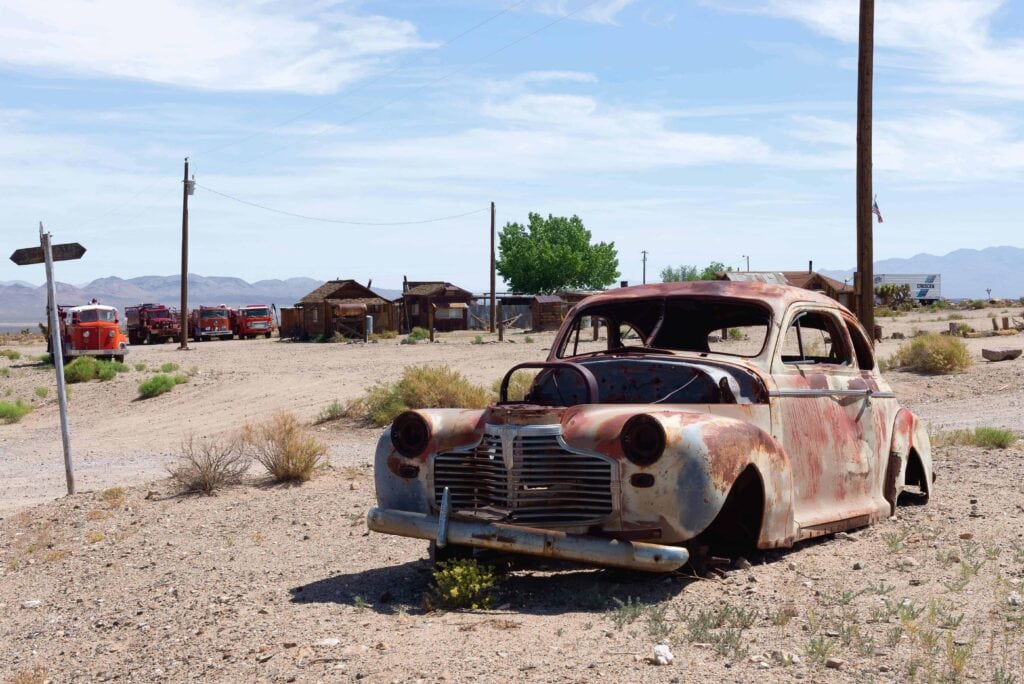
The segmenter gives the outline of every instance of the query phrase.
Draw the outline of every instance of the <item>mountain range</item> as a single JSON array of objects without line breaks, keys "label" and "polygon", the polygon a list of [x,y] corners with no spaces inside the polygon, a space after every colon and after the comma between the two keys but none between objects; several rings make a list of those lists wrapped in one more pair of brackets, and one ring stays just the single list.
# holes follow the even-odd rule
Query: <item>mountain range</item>
[{"label": "mountain range", "polygon": [[[978,299],[987,298],[986,290],[991,288],[991,298],[1016,298],[1024,296],[1024,249],[1010,246],[1000,246],[981,249],[961,249],[939,256],[923,253],[907,258],[886,259],[874,263],[874,274],[941,274],[941,297],[957,299],[963,298]],[[844,270],[823,270],[823,274],[841,281],[848,278],[852,280],[854,269]]]},{"label": "mountain range", "polygon": [[[321,285],[323,281],[301,277],[284,280],[263,280],[253,283],[231,277],[211,277],[189,274],[188,283],[190,307],[200,304],[226,304],[230,306],[250,304],[274,304],[279,307],[290,306]],[[127,279],[116,277],[105,277],[80,286],[57,282],[57,301],[62,304],[83,304],[95,298],[102,303],[122,308],[146,302],[156,302],[176,307],[180,301],[180,276],[145,276]],[[36,322],[44,320],[47,296],[45,286],[36,286],[20,281],[0,283],[0,322],[9,326],[33,327]]]}]

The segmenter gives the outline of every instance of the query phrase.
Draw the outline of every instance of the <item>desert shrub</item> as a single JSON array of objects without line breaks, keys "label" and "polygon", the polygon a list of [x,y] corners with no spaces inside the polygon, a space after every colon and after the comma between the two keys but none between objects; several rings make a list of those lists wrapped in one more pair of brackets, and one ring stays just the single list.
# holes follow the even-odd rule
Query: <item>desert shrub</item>
[{"label": "desert shrub", "polygon": [[427,603],[430,608],[455,610],[464,609],[487,609],[492,605],[494,591],[497,585],[497,578],[493,569],[489,566],[479,564],[476,560],[470,558],[437,563],[433,573],[433,582],[427,595]]},{"label": "desert shrub", "polygon": [[907,344],[901,345],[889,362],[896,366],[927,374],[949,374],[963,371],[971,365],[971,359],[966,345],[958,338],[933,334],[926,334],[911,341]]},{"label": "desert shrub", "polygon": [[5,367],[1,368],[0,369],[0,377],[2,377],[6,378],[10,377],[10,369]]},{"label": "desert shrub", "polygon": [[0,401],[0,420],[5,424],[12,424],[18,422],[33,409],[31,406],[20,399],[14,402]]},{"label": "desert shrub", "polygon": [[524,343],[531,344],[535,341],[533,337],[528,335],[524,338]]},{"label": "desert shrub", "polygon": [[99,380],[104,381],[108,381],[116,377],[117,373],[115,368],[108,364],[102,364],[97,367],[96,373]]},{"label": "desert shrub", "polygon": [[949,301],[942,299],[933,302],[927,306],[927,310],[931,312],[935,312],[940,310],[944,310],[949,308]]},{"label": "desert shrub", "polygon": [[408,335],[408,339],[412,339],[417,341],[421,341],[429,338],[430,334],[428,330],[424,328],[418,326],[413,328]]},{"label": "desert shrub", "polygon": [[81,356],[75,358],[65,366],[64,371],[65,381],[70,384],[74,384],[93,380],[97,378],[99,369],[97,360],[90,356]]},{"label": "desert shrub", "polygon": [[[508,388],[508,401],[523,401],[527,392],[529,391],[536,377],[537,372],[521,370],[513,374],[510,380]],[[492,385],[491,389],[496,396],[500,394],[500,388],[503,378],[497,378]]]},{"label": "desert shrub", "polygon": [[379,383],[368,389],[364,398],[352,403],[350,416],[360,412],[378,426],[388,425],[399,414],[408,409],[433,408],[485,408],[494,398],[487,388],[472,384],[466,377],[447,366],[424,366],[408,366],[398,381],[391,384]]},{"label": "desert shrub", "polygon": [[15,350],[8,349],[0,350],[0,357],[5,357],[12,361],[15,361],[21,358],[21,353]]},{"label": "desert shrub", "polygon": [[334,400],[333,402],[322,409],[317,416],[314,423],[319,424],[329,422],[340,419],[346,415],[346,408],[338,400]]},{"label": "desert shrub", "polygon": [[728,328],[728,339],[735,341],[741,341],[746,339],[746,336],[742,329],[738,328]]},{"label": "desert shrub", "polygon": [[179,365],[175,363],[169,362],[167,363],[163,363],[160,367],[160,371],[167,374],[172,373],[179,370]]},{"label": "desert shrub", "polygon": [[49,388],[41,386],[34,387],[34,393],[38,398],[43,399],[47,397],[49,393]]},{"label": "desert shrub", "polygon": [[138,363],[134,364],[134,369],[139,372],[145,371],[146,369],[146,364],[144,363]]},{"label": "desert shrub", "polygon": [[168,375],[160,374],[152,377],[141,383],[138,388],[139,393],[142,398],[152,398],[164,393],[171,391],[176,385],[175,379]]},{"label": "desert shrub", "polygon": [[896,310],[886,307],[879,307],[874,309],[874,318],[881,318],[898,317],[904,314],[900,311]]},{"label": "desert shrub", "polygon": [[397,338],[398,334],[396,330],[383,330],[374,333],[370,337],[371,340],[393,339]]},{"label": "desert shrub", "polygon": [[483,337],[480,335],[476,335],[472,341],[471,343],[475,345],[482,345],[484,342]]},{"label": "desert shrub", "polygon": [[991,427],[978,427],[973,430],[954,430],[940,433],[934,436],[934,443],[941,446],[951,445],[956,446],[976,446],[986,448],[997,448],[1004,449],[1014,445],[1018,438],[1012,431],[1006,429]]},{"label": "desert shrub", "polygon": [[245,448],[267,471],[276,482],[305,482],[312,478],[316,472],[327,466],[327,446],[308,433],[292,414],[280,412],[263,423],[246,425],[243,429],[243,441]]},{"label": "desert shrub", "polygon": [[965,320],[965,315],[955,312],[950,314],[946,318],[946,320],[950,321]]},{"label": "desert shrub", "polygon": [[418,343],[418,339],[414,339],[410,336],[407,336],[400,341],[400,344],[405,345],[414,345]]},{"label": "desert shrub", "polygon": [[216,490],[226,486],[240,483],[252,463],[238,438],[229,439],[203,438],[197,441],[191,436],[181,445],[177,462],[167,470],[178,489],[183,492],[211,494]]},{"label": "desert shrub", "polygon": [[969,304],[969,308],[976,310],[984,309],[986,306],[986,301],[979,299],[975,300],[971,300]]},{"label": "desert shrub", "polygon": [[188,383],[190,379],[190,376],[186,374],[179,374],[181,373],[173,375],[172,378],[175,385]]}]

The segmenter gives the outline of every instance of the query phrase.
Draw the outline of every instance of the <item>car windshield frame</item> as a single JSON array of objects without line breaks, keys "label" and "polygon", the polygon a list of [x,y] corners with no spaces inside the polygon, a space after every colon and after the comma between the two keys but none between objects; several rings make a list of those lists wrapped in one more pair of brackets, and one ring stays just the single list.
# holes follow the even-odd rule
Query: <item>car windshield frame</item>
[{"label": "car windshield frame", "polygon": [[261,308],[257,309],[241,309],[241,315],[246,318],[252,318],[269,317],[270,315],[269,309],[265,308]]},{"label": "car windshield frame", "polygon": [[205,319],[224,319],[228,318],[228,314],[226,310],[220,309],[204,309],[200,311],[200,318]]},{"label": "car windshield frame", "polygon": [[[703,356],[714,355],[748,359],[762,358],[770,346],[774,327],[775,311],[769,304],[754,298],[711,295],[679,294],[638,298],[607,299],[574,310],[563,331],[554,358],[567,359],[605,354],[646,352],[653,353],[691,353]],[[692,313],[711,307],[733,307],[732,316],[721,324],[707,328],[708,336],[721,329],[755,325],[764,327],[764,336],[756,353],[735,353],[699,344],[696,337],[691,337],[689,345],[650,344],[666,334],[683,335],[680,328],[665,328],[673,305],[679,308],[689,306]],[[606,348],[597,351],[581,352],[577,348],[582,339],[583,319],[596,316],[612,322]],[[639,334],[646,333],[641,339],[644,346],[613,346],[618,329],[627,325]],[[756,320],[745,318],[754,314],[762,316]],[[676,315],[688,313],[683,310]],[[646,318],[646,324],[639,322]]]}]

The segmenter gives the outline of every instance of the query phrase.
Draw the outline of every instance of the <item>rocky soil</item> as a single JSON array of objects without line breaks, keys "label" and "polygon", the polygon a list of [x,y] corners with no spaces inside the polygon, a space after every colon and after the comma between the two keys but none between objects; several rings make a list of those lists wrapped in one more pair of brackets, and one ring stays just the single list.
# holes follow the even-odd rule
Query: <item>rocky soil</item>
[{"label": "rocky soil", "polygon": [[[184,436],[223,433],[283,407],[310,421],[330,400],[352,398],[377,379],[393,379],[407,363],[444,362],[464,368],[475,381],[489,384],[514,362],[542,358],[551,336],[535,336],[534,344],[471,344],[473,336],[452,336],[436,345],[296,345],[267,341],[206,343],[185,354],[168,345],[134,349],[128,363],[196,365],[192,381],[155,400],[136,401],[136,385],[153,371],[131,371],[107,383],[76,384],[71,391],[72,429],[81,492],[65,498],[54,402],[33,395],[52,375],[21,360],[0,363],[11,370],[0,386],[38,407],[19,423],[0,427],[0,681],[493,681],[753,681],[862,681],[1024,681],[1024,489],[1024,448],[936,447],[936,494],[927,505],[902,505],[897,518],[864,530],[738,561],[720,577],[656,576],[532,562],[517,564],[501,579],[491,611],[428,612],[422,601],[432,579],[424,542],[367,533],[364,512],[374,503],[370,453],[378,431],[335,422],[317,434],[329,444],[332,469],[298,488],[268,485],[254,468],[250,481],[211,497],[177,495],[163,475]],[[903,401],[939,430],[988,424],[1021,431],[1024,359],[996,364],[981,361],[979,349],[991,340],[969,340],[976,365],[962,375],[934,378],[899,372],[887,376]],[[882,322],[887,332],[946,328],[943,315],[913,315]],[[675,662],[661,667],[652,664],[655,644],[669,644]],[[885,340],[878,353],[889,355],[899,343]],[[1020,346],[1019,336],[997,342]]]}]

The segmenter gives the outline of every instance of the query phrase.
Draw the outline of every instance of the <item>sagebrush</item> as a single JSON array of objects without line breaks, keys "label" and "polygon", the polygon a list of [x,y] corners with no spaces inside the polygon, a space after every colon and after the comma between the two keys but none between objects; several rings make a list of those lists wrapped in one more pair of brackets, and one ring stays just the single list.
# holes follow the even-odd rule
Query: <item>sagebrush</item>
[{"label": "sagebrush", "polygon": [[267,470],[272,479],[278,482],[304,482],[309,480],[319,471],[328,465],[326,445],[306,431],[295,416],[288,413],[280,412],[262,423],[246,425],[243,429],[242,438],[246,451]]},{"label": "sagebrush", "polygon": [[251,465],[251,460],[245,451],[240,438],[201,438],[197,440],[191,436],[181,445],[177,462],[168,468],[169,474],[180,491],[194,493],[212,494],[216,490],[226,486],[240,483]]},{"label": "sagebrush", "polygon": [[889,361],[889,365],[929,374],[950,374],[963,371],[970,367],[972,362],[967,346],[959,339],[954,337],[929,333],[916,338],[901,346]]},{"label": "sagebrush", "polygon": [[349,404],[347,414],[352,417],[367,419],[379,426],[389,425],[396,416],[408,409],[437,408],[486,408],[493,400],[493,394],[486,388],[472,383],[465,376],[446,365],[438,366],[408,366],[398,381],[393,383],[379,383],[367,389],[365,397]]}]

